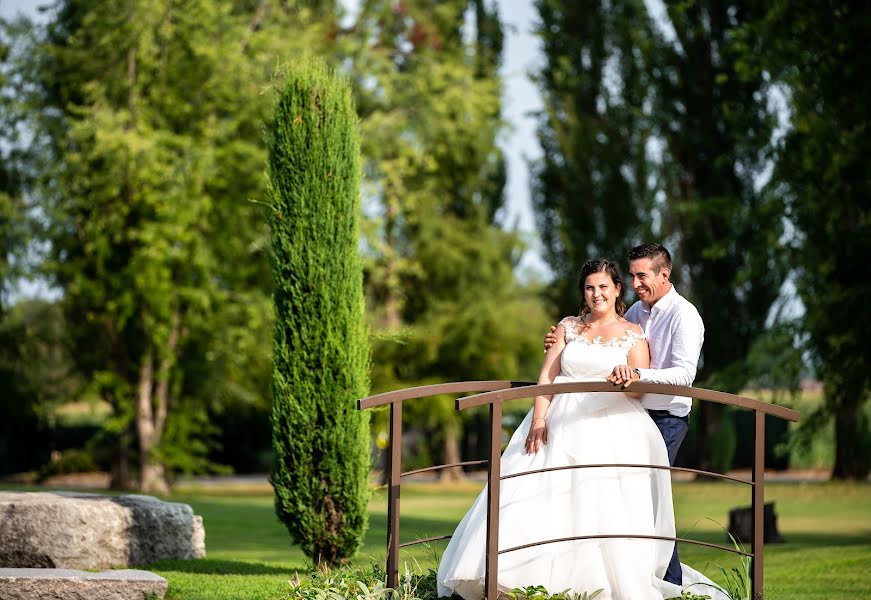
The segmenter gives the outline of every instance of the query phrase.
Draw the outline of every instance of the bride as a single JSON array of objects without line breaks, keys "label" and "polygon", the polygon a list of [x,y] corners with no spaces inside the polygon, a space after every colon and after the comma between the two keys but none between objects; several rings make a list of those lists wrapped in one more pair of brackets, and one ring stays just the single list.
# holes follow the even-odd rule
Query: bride
[{"label": "bride", "polygon": [[[501,482],[499,533],[499,550],[566,537],[607,534],[675,537],[669,470],[634,467],[600,467],[561,470],[515,477]],[[625,393],[569,393],[535,397],[533,407],[513,435],[501,458],[502,476],[538,469],[581,464],[634,464],[669,465],[665,444],[655,424],[636,399]],[[501,593],[520,587],[543,585],[551,594],[568,590],[591,593],[602,588],[599,600],[661,600],[681,595],[681,588],[663,580],[675,543],[656,539],[612,538],[555,542],[499,555],[497,585]],[[584,303],[580,315],[563,319],[556,330],[557,342],[547,351],[538,384],[578,381],[604,381],[617,364],[646,369],[649,365],[648,345],[640,328],[622,318],[624,310],[619,272],[612,262],[600,258],[584,264],[580,277]],[[467,600],[481,600],[484,588],[487,493],[485,489],[459,524],[440,562],[438,573],[438,596],[458,594]],[[684,566],[684,590],[690,580],[711,582],[693,570]],[[706,585],[689,591],[718,597],[718,590]]]}]

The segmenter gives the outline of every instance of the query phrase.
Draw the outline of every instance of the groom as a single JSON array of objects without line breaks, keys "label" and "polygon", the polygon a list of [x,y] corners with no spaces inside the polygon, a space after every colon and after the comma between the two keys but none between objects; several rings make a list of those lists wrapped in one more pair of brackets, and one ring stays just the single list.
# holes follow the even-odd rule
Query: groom
[{"label": "groom", "polygon": [[[639,299],[624,315],[627,320],[642,327],[648,339],[650,354],[650,368],[630,370],[627,365],[616,366],[607,381],[627,387],[636,381],[691,386],[694,380],[704,337],[704,325],[696,308],[676,291],[670,280],[672,264],[669,250],[658,244],[645,244],[634,248],[628,253],[630,281]],[[661,432],[667,448],[670,465],[673,466],[679,448],[688,430],[688,417],[691,407],[691,398],[685,397],[644,394],[642,403]],[[682,574],[676,545],[664,579],[679,586],[682,582]],[[556,342],[552,327],[545,339],[546,348]],[[625,373],[632,373],[631,378],[626,378]]]}]

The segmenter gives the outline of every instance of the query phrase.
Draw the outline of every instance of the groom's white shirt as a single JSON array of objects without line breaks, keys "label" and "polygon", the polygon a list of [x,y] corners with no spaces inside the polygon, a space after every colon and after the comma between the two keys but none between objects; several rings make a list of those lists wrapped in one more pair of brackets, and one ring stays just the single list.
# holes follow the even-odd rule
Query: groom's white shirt
[{"label": "groom's white shirt", "polygon": [[[639,369],[640,381],[647,383],[659,383],[686,386],[691,386],[694,380],[704,338],[704,327],[702,319],[693,304],[677,293],[673,287],[651,307],[638,300],[624,315],[627,320],[640,326],[647,336],[650,352],[650,369]],[[642,399],[642,405],[648,410],[667,410],[677,416],[686,416],[691,410],[691,398],[686,397],[645,394]]]}]

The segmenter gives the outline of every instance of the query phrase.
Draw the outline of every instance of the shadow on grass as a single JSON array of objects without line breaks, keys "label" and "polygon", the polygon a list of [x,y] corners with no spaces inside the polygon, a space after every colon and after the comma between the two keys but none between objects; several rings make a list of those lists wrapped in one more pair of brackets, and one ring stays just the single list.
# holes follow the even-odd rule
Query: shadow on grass
[{"label": "shadow on grass", "polygon": [[213,575],[286,575],[291,576],[299,571],[298,569],[277,566],[256,562],[210,559],[200,559],[196,560],[162,560],[148,565],[149,570]]},{"label": "shadow on grass", "polygon": [[866,530],[851,534],[841,534],[806,532],[781,532],[785,540],[784,544],[766,544],[765,549],[797,549],[855,546],[868,546],[871,539],[871,532]]},{"label": "shadow on grass", "polygon": [[[853,534],[841,533],[791,532],[781,532],[785,541],[781,543],[765,543],[765,552],[780,555],[803,552],[809,549],[861,547],[869,547],[869,531],[859,532]],[[723,533],[706,531],[702,532],[684,531],[678,531],[679,537],[731,547],[732,543]],[[681,548],[694,547],[697,551],[706,552],[718,552],[717,550],[683,542]],[[742,546],[745,551],[750,551],[752,545],[748,542]]]}]

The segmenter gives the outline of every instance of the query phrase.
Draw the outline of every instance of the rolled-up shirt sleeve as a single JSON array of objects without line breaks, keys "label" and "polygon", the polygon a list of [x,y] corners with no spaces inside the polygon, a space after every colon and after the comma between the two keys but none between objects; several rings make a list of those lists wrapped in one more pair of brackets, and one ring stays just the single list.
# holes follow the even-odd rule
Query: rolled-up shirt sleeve
[{"label": "rolled-up shirt sleeve", "polygon": [[698,314],[689,314],[683,313],[673,323],[671,334],[672,338],[670,367],[658,369],[638,369],[640,376],[640,381],[647,383],[656,383],[686,386],[692,386],[695,377],[704,338],[704,325]]}]

